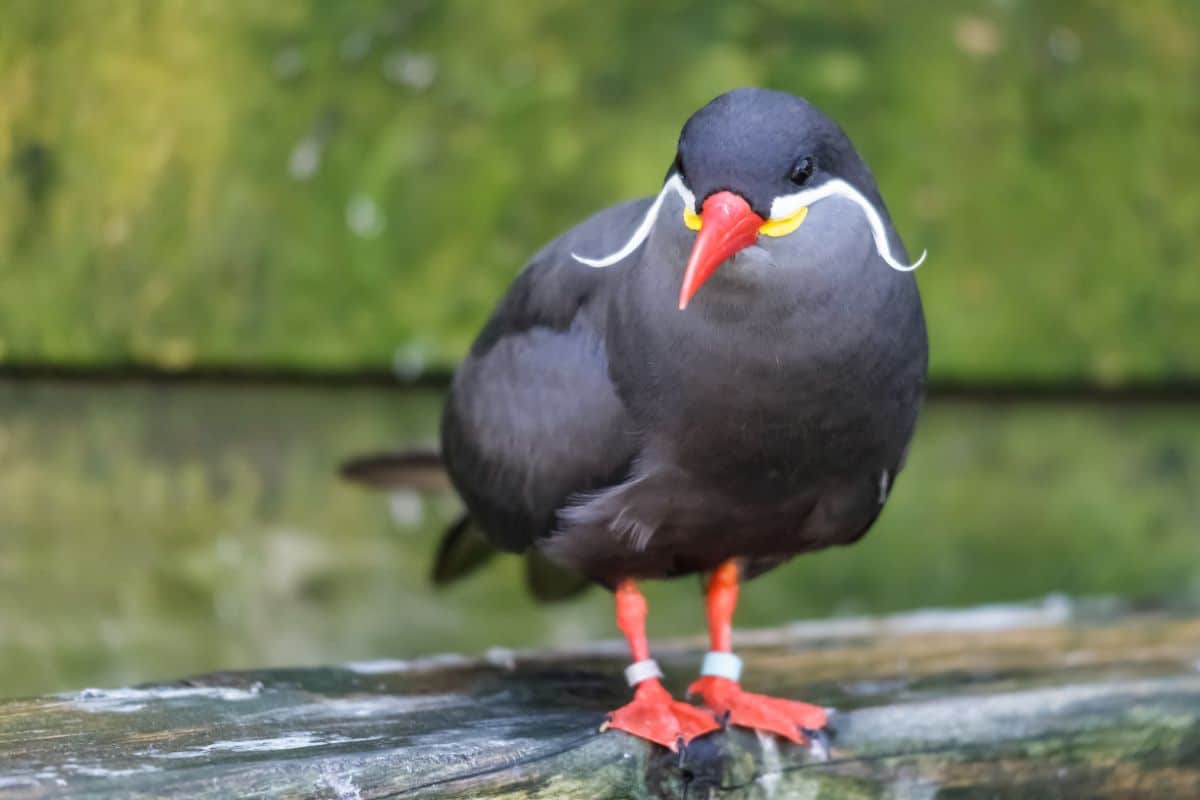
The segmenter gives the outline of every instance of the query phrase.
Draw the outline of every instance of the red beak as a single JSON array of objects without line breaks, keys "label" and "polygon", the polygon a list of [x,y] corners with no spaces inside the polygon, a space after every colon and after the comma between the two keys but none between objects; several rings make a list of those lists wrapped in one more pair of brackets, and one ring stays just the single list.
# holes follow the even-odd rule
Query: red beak
[{"label": "red beak", "polygon": [[700,217],[702,221],[686,270],[680,293],[679,308],[684,310],[694,295],[722,262],[756,241],[759,230],[765,220],[752,211],[746,200],[733,192],[721,191],[710,196],[704,201]]}]

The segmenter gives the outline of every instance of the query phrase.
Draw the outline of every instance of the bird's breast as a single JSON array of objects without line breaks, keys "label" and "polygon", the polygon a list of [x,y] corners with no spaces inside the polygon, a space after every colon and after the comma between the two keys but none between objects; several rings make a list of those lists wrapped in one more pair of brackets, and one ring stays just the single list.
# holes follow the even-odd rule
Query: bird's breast
[{"label": "bird's breast", "polygon": [[[925,333],[915,286],[907,276],[898,276],[892,287],[859,295],[815,282],[803,299],[742,297],[725,286],[710,287],[722,294],[708,305],[658,314],[644,309],[615,314],[610,329],[610,370],[619,392],[641,429],[682,468],[725,486],[741,484],[753,489],[789,491],[830,475],[892,467],[911,435],[925,377]],[[770,267],[749,255],[740,272]],[[730,273],[729,281],[745,281],[749,275]]]}]

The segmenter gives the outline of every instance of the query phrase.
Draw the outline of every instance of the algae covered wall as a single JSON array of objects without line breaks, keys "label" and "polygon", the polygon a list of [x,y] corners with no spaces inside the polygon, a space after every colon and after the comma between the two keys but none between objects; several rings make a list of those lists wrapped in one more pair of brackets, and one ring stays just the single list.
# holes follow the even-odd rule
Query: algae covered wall
[{"label": "algae covered wall", "polygon": [[932,332],[934,378],[968,381],[1080,379],[1105,383],[1200,377],[1200,272],[1195,265],[1200,243],[1200,5],[1187,1],[1150,3],[933,0],[903,7],[879,0],[838,3],[647,3],[327,2],[296,0],[118,2],[17,0],[5,4],[0,32],[0,362],[14,364],[289,367],[318,370],[446,367],[459,357],[504,286],[539,244],[601,206],[656,190],[686,115],[732,85],[762,84],[806,95],[844,124],[872,165],[911,251],[932,253],[920,275]]}]

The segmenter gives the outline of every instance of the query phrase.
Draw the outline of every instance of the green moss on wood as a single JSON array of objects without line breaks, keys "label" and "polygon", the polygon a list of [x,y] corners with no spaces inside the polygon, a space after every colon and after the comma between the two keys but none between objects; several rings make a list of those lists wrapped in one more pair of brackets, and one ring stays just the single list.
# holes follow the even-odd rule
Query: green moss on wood
[{"label": "green moss on wood", "polygon": [[[918,620],[875,620],[867,633],[858,625],[828,625],[819,637],[797,631],[757,632],[754,645],[739,647],[749,666],[746,683],[760,689],[764,676],[783,694],[828,704],[837,696],[814,676],[832,670],[847,684],[863,687],[858,704],[834,718],[836,737],[828,760],[808,749],[736,728],[695,741],[681,756],[617,732],[598,733],[597,722],[628,693],[620,678],[621,649],[599,647],[588,653],[528,653],[487,661],[461,660],[429,666],[400,663],[212,675],[130,691],[88,691],[0,705],[0,790],[17,797],[67,791],[92,797],[359,796],[538,798],[739,798],[1032,797],[1194,796],[1200,788],[1200,772],[1190,745],[1200,727],[1200,682],[1192,663],[1200,631],[1196,620],[1143,617],[1082,626],[1027,609],[1009,609],[1001,626],[995,609],[942,620],[954,633]],[[683,684],[699,658],[699,648],[666,644],[662,660],[672,684]],[[992,670],[963,671],[962,659],[1020,667],[1017,680]],[[936,676],[937,692],[918,691],[911,682],[923,674]],[[1130,653],[1156,652],[1154,664],[1133,663]],[[866,688],[874,681],[894,688],[881,693]],[[898,655],[927,653],[922,663]]]}]

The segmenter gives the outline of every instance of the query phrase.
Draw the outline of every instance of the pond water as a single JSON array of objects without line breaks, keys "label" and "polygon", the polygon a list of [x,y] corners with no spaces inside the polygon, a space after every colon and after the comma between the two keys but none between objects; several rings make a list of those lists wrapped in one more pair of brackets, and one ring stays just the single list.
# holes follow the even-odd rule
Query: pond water
[{"label": "pond water", "polygon": [[[601,589],[559,606],[539,607],[524,595],[519,560],[505,557],[462,584],[435,592],[426,581],[437,532],[457,513],[457,500],[445,495],[389,499],[341,483],[335,475],[340,459],[367,449],[434,441],[441,398],[436,390],[0,381],[0,696],[171,678],[209,670],[406,657],[447,650],[477,652],[491,646],[561,645],[614,636],[609,598]],[[981,405],[945,402],[928,406],[907,468],[876,530],[856,546],[797,559],[747,587],[736,621],[743,626],[773,625],[799,618],[1026,599],[1051,593],[1116,595],[1144,604],[1194,603],[1200,596],[1200,410],[1187,406]],[[649,585],[652,637],[697,633],[704,623],[696,580]]]}]

